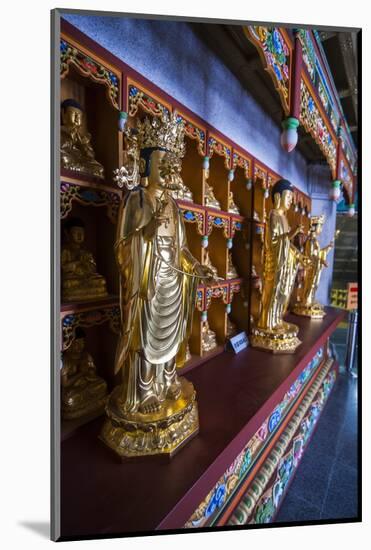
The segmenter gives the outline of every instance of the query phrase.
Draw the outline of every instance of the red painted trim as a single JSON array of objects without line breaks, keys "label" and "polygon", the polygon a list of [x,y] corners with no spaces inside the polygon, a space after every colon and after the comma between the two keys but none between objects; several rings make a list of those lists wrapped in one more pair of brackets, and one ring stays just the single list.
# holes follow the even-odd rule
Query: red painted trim
[{"label": "red painted trim", "polygon": [[127,95],[128,81],[127,74],[122,72],[122,89],[121,94],[122,92],[121,105],[121,110],[126,113],[128,113],[128,93]]},{"label": "red painted trim", "polygon": [[214,462],[204,473],[160,523],[155,530],[170,529],[178,529],[184,526],[188,520],[208,493],[216,484],[220,478],[229,467],[238,455],[257,431],[275,407],[283,398],[285,394],[314,355],[336,328],[345,315],[345,311],[338,310],[337,315],[313,346],[301,359],[297,365],[286,379],[281,385],[264,404],[264,405],[217,458]]},{"label": "red painted trim", "polygon": [[336,160],[336,174],[335,178],[336,180],[340,180],[340,165],[342,149],[341,146],[341,138],[339,137],[337,145]]},{"label": "red painted trim", "polygon": [[316,88],[315,88],[313,84],[307,68],[303,62],[301,76],[315,101],[317,107],[319,111],[325,122],[326,126],[334,141],[337,146],[338,140],[335,131],[329,118],[326,112],[321,99]]},{"label": "red painted trim", "polygon": [[110,295],[106,297],[99,300],[95,300],[82,302],[74,302],[61,303],[60,314],[61,319],[70,314],[76,314],[103,309],[112,308],[119,305],[119,296],[115,295]]},{"label": "red painted trim", "polygon": [[[348,192],[348,196],[351,204],[352,202],[353,204],[355,195],[357,183],[356,182],[356,177],[350,166],[350,164],[343,149],[342,144],[342,139],[343,138],[339,137],[340,150],[339,167],[339,172],[340,170],[340,161],[343,159],[345,163],[346,163],[350,174],[351,174],[352,178],[352,191],[351,195],[349,192],[346,184],[345,186]],[[347,132],[345,124],[343,118],[341,121],[341,126],[344,134],[347,134]],[[356,158],[356,164],[358,161],[357,156],[355,154]],[[340,177],[336,179],[341,179]]]},{"label": "red painted trim", "polygon": [[[353,203],[356,189],[356,185],[355,176],[352,171],[348,160],[342,147],[342,139],[343,138],[339,137],[337,152],[336,178],[336,179],[341,180],[347,192],[345,197],[345,201],[349,200],[348,204]],[[341,174],[340,169],[342,160],[345,163],[351,176],[352,180],[352,188],[350,193],[348,184],[341,178]]]},{"label": "red painted trim", "polygon": [[187,211],[198,212],[204,214],[205,216],[209,215],[222,218],[229,220],[234,220],[242,222],[246,219],[243,216],[233,213],[221,210],[208,206],[198,204],[181,199],[177,199],[176,202],[179,208],[183,211]]},{"label": "red painted trim", "polygon": [[60,173],[60,183],[64,182],[73,185],[77,185],[83,187],[88,187],[103,190],[112,193],[117,194],[121,198],[123,194],[122,190],[109,184],[109,183],[105,181],[90,175],[71,171],[62,167]]},{"label": "red painted trim", "polygon": [[120,59],[104,48],[97,43],[68,22],[64,20],[62,15],[61,22],[61,33],[64,33],[68,35],[87,49],[91,50],[104,59],[109,63],[115,66],[119,69],[122,69],[123,63]]},{"label": "red painted trim", "polygon": [[292,85],[292,81],[294,72],[294,54],[295,56],[294,47],[294,43],[290,34],[287,29],[283,27],[279,27],[279,30],[284,39],[289,50],[289,71],[288,102],[288,109],[290,113],[293,93]]},{"label": "red painted trim", "polygon": [[[344,128],[344,133],[348,136],[347,130],[343,122],[343,119],[341,103],[339,98],[338,93],[333,83],[332,75],[329,75],[326,65],[322,61],[322,55],[320,51],[316,40],[313,35],[313,31],[309,31],[311,39],[313,46],[316,51],[316,55],[321,62],[321,68],[327,79],[327,83],[331,89],[332,94],[337,104],[337,107],[340,118],[340,123]],[[357,152],[354,146],[350,140],[350,145],[353,153],[357,158]]]},{"label": "red painted trim", "polygon": [[321,62],[321,68],[327,79],[327,83],[331,89],[334,98],[337,104],[337,108],[341,119],[342,117],[342,111],[341,102],[338,93],[336,89],[333,85],[332,78],[329,74],[326,66],[322,61],[322,55],[320,51],[316,40],[313,35],[313,31],[310,30],[311,39],[318,58]]},{"label": "red painted trim", "polygon": [[300,119],[300,94],[301,72],[303,61],[302,46],[299,38],[296,33],[295,40],[295,45],[293,65],[293,69],[291,82],[292,86],[291,95],[291,103],[290,108],[291,112],[291,116]]},{"label": "red painted trim", "polygon": [[[97,48],[88,46],[84,43],[73,36],[67,31],[61,30],[60,39],[62,39],[69,43],[74,48],[79,49],[81,54],[94,58],[94,61],[105,68],[105,69],[113,72],[117,78],[119,83],[117,100],[112,100],[109,94],[109,89],[107,92],[107,96],[113,107],[118,110],[121,111],[122,87],[122,74],[120,68],[117,63],[108,58],[108,56],[97,51]],[[107,83],[96,78],[93,73],[86,74],[82,68],[73,63],[68,63],[68,68],[63,77],[64,78],[68,76],[70,66],[72,65],[83,77],[87,77],[92,81],[98,84],[103,84],[108,88]]]},{"label": "red painted trim", "polygon": [[251,159],[251,179],[253,183],[253,184],[255,183],[255,159],[253,156]]}]

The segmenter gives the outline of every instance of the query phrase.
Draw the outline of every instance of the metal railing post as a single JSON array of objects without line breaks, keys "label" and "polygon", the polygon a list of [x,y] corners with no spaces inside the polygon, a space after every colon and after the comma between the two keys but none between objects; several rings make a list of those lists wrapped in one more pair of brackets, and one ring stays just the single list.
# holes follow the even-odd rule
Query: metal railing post
[{"label": "metal railing post", "polygon": [[355,376],[356,376],[356,372],[353,369],[354,361],[356,350],[356,345],[358,322],[358,310],[353,310],[349,312],[348,324],[348,328],[346,348],[346,352],[345,365],[347,372]]}]

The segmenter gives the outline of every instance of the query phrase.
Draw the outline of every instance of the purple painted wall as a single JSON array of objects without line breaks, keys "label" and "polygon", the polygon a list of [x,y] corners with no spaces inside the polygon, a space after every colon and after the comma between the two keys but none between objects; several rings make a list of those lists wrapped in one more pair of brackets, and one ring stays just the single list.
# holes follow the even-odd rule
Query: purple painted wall
[{"label": "purple painted wall", "polygon": [[[333,238],[336,226],[336,203],[328,198],[329,184],[331,178],[330,169],[326,166],[321,166],[313,165],[308,167],[308,175],[309,187],[308,191],[312,198],[312,215],[319,215],[324,214],[325,218],[325,222],[322,233],[319,240],[321,247],[327,246]],[[316,297],[318,301],[326,305],[330,303],[330,291],[332,283],[332,279],[334,256],[333,249],[327,256],[329,267],[324,269],[321,276],[320,285]]]},{"label": "purple painted wall", "polygon": [[[285,154],[280,145],[280,135],[281,131],[223,63],[199,38],[193,31],[191,25],[184,22],[138,19],[126,17],[96,16],[71,14],[62,16],[68,21],[158,86],[270,167],[305,192],[310,193],[310,188],[318,183],[321,187],[321,198],[314,201],[315,213],[325,213],[329,219],[325,229],[326,233],[335,225],[335,212],[330,202],[326,198],[331,180],[329,171],[319,179],[307,166],[306,159],[296,150],[289,154]],[[328,303],[327,297],[332,271],[332,254],[330,255],[331,265],[324,276],[318,296],[324,303]]]}]

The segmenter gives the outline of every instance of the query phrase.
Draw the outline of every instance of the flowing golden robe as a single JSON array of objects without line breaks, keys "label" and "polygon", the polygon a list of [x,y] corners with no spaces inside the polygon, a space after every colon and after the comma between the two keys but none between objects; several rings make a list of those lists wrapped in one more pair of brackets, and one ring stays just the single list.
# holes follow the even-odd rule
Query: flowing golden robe
[{"label": "flowing golden robe", "polygon": [[290,230],[286,216],[282,215],[278,210],[273,209],[270,214],[269,223],[267,227],[265,246],[264,281],[261,312],[258,324],[259,328],[271,330],[278,329],[284,325],[283,318],[286,312],[294,284],[296,275],[299,265],[299,259],[300,253],[291,243],[289,236]]},{"label": "flowing golden robe", "polygon": [[[178,272],[170,267],[170,265],[187,273],[193,274],[197,260],[192,256],[187,247],[184,224],[175,201],[167,194],[167,207],[172,213],[172,223],[166,235],[161,234],[161,226],[154,224],[155,208],[154,200],[145,188],[129,194],[120,214],[115,250],[120,272],[120,297],[122,317],[122,328],[115,359],[115,372],[123,370],[123,388],[122,403],[124,410],[133,412],[137,409],[139,400],[138,393],[141,380],[141,365],[143,361],[155,367],[154,375],[157,386],[161,386],[161,379],[166,364],[175,359],[179,368],[185,363],[187,341],[190,335],[193,309],[196,297],[197,279]],[[157,393],[161,400],[161,389],[157,388]]]}]

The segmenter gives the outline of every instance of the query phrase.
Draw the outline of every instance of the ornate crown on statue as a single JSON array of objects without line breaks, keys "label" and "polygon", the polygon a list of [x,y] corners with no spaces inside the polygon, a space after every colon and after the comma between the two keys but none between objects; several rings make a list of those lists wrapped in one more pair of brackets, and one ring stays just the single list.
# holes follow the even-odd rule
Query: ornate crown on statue
[{"label": "ornate crown on statue", "polygon": [[163,148],[174,154],[179,161],[185,154],[185,150],[184,133],[185,135],[184,120],[175,112],[171,113],[164,109],[160,117],[152,117],[151,121],[147,116],[143,121],[138,121],[136,128],[127,127],[124,131],[128,144],[127,152],[128,160],[125,164],[113,172],[114,180],[120,188],[126,187],[129,190],[137,189],[141,182],[139,167],[140,150],[147,148]]},{"label": "ornate crown on statue", "polygon": [[173,153],[178,157],[184,157],[185,151],[184,132],[185,134],[184,121],[176,112],[170,113],[166,110],[163,110],[161,116],[150,119],[146,117],[143,122],[138,120],[137,129],[137,138],[140,149],[152,147],[161,147]]}]

